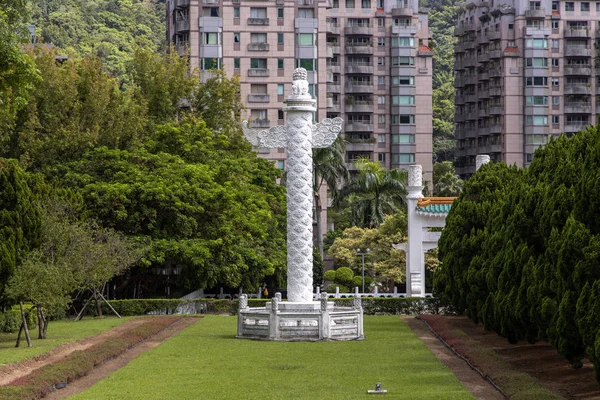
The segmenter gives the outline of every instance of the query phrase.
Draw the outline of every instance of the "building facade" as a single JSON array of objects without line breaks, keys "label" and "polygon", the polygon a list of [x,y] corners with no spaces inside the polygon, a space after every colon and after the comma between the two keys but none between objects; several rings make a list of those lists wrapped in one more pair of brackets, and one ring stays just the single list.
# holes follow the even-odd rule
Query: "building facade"
[{"label": "building facade", "polygon": [[475,159],[478,154],[488,154],[493,161],[504,161],[510,165],[526,166],[531,163],[535,149],[546,144],[550,137],[564,133],[570,135],[597,121],[597,94],[600,94],[600,65],[598,61],[597,46],[600,35],[600,1],[515,0],[469,0],[459,13],[455,34],[459,38],[455,48],[455,108],[457,172],[464,178],[475,172]]},{"label": "building facade", "polygon": [[[366,157],[389,168],[405,168],[414,163],[423,165],[426,180],[431,181],[432,160],[432,53],[428,47],[429,33],[427,10],[419,9],[418,0],[277,0],[273,1],[207,0],[168,0],[167,5],[167,38],[183,55],[189,47],[191,66],[199,68],[201,76],[209,76],[211,69],[223,67],[228,75],[240,74],[242,96],[251,128],[265,128],[284,123],[283,101],[291,89],[288,84],[293,68],[300,67],[307,69],[311,93],[317,101],[316,121],[327,117],[342,117],[345,121],[343,134],[349,142],[346,157],[349,169],[354,170],[352,161],[360,157]],[[285,149],[257,149],[260,155],[274,161],[279,168],[285,168],[286,158]]]}]

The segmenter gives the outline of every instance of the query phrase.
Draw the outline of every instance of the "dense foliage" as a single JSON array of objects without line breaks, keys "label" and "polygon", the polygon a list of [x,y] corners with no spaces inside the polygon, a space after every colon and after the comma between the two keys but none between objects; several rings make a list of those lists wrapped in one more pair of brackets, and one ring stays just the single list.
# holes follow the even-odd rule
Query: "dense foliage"
[{"label": "dense foliage", "polygon": [[439,244],[442,264],[435,277],[435,290],[440,297],[474,320],[483,322],[487,328],[506,336],[509,341],[547,339],[576,367],[586,355],[593,362],[600,381],[600,224],[598,219],[600,204],[597,194],[600,187],[600,128],[595,125],[569,139],[563,136],[537,151],[533,162],[526,171],[498,164],[484,166],[466,183],[449,216]]}]

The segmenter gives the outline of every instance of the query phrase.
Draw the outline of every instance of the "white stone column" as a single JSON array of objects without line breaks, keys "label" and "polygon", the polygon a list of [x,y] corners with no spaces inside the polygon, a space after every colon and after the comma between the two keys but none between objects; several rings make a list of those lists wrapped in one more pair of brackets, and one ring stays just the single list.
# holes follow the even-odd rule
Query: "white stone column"
[{"label": "white stone column", "polygon": [[490,156],[488,155],[477,155],[476,158],[476,171],[480,169],[481,166],[486,164],[490,162]]},{"label": "white stone column", "polygon": [[313,276],[312,271],[313,265],[313,237],[312,226],[313,194],[312,129],[313,115],[316,110],[314,106],[315,101],[308,93],[308,83],[305,70],[295,70],[293,78],[292,95],[286,100],[284,110],[287,114],[287,146],[288,150],[287,167],[287,219],[288,223],[287,234],[288,257],[287,296],[289,302],[313,302],[312,290]]},{"label": "white stone column", "polygon": [[422,165],[410,165],[408,173],[407,201],[408,219],[408,242],[406,254],[406,290],[407,296],[424,296],[425,292],[425,275],[423,259],[422,242],[422,225],[419,217],[416,213],[417,201],[423,197],[422,192],[423,188],[422,181]]}]

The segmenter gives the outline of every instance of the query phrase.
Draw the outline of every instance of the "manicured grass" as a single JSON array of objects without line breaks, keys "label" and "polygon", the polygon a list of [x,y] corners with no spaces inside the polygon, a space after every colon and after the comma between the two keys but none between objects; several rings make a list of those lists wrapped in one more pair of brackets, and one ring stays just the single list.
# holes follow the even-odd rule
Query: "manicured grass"
[{"label": "manicured grass", "polygon": [[237,317],[209,316],[149,352],[143,354],[124,368],[114,373],[88,390],[70,399],[115,399],[255,399],[259,400],[274,399],[372,399],[365,393],[379,382],[388,390],[387,399],[474,399],[471,395],[397,316],[365,317],[366,341],[301,343],[267,342],[235,339]]},{"label": "manicured grass", "polygon": [[114,317],[107,317],[105,318],[85,318],[80,321],[51,321],[48,326],[47,335],[47,339],[41,340],[37,340],[37,327],[30,328],[30,333],[32,340],[32,347],[29,349],[23,332],[22,337],[20,348],[15,348],[17,333],[12,334],[0,333],[0,365],[12,363],[43,354],[60,345],[69,342],[73,342],[86,337],[92,336],[115,327],[132,317],[125,317],[121,319]]}]

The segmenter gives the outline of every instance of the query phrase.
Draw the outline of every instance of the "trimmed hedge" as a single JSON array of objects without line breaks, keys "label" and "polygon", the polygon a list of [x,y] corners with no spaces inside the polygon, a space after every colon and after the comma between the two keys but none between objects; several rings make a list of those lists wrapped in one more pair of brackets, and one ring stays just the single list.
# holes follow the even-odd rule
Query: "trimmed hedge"
[{"label": "trimmed hedge", "polygon": [[[0,313],[0,332],[5,333],[14,333],[18,331],[22,320],[19,306],[13,306],[11,309],[3,313]],[[37,312],[31,312],[32,305],[27,303],[24,307],[25,312],[27,316],[27,323],[30,330],[31,328],[37,326]]]},{"label": "trimmed hedge", "polygon": [[[238,308],[238,300],[228,300],[200,299],[190,300],[168,299],[131,299],[127,300],[113,300],[109,303],[123,316],[151,314],[176,314],[179,307],[191,313],[225,314],[236,315]],[[364,314],[368,315],[389,314],[397,315],[404,314],[439,314],[442,310],[439,301],[434,298],[415,298],[363,297],[362,301]],[[345,295],[348,297],[338,299],[330,298],[339,306],[352,306],[353,301],[351,295]],[[249,307],[262,307],[271,299],[248,299]],[[103,312],[109,313],[109,308],[103,303]]]}]

